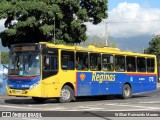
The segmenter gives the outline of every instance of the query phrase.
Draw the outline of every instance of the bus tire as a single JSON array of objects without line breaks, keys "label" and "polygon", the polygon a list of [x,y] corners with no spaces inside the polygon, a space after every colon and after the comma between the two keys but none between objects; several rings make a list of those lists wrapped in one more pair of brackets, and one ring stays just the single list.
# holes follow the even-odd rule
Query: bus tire
[{"label": "bus tire", "polygon": [[126,84],[123,86],[122,93],[122,97],[123,99],[127,99],[132,97],[132,91],[130,85]]},{"label": "bus tire", "polygon": [[46,101],[46,98],[34,97],[32,97],[33,100],[38,103],[42,103]]},{"label": "bus tire", "polygon": [[58,99],[58,102],[63,103],[68,103],[72,101],[74,97],[74,91],[73,90],[70,86],[66,85],[62,88],[60,96]]}]

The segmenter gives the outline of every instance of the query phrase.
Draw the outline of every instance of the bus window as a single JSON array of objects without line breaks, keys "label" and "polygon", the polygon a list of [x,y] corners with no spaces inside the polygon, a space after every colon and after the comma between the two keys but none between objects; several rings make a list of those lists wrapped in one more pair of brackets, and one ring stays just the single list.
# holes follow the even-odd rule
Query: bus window
[{"label": "bus window", "polygon": [[64,71],[64,69],[67,70],[74,70],[74,52],[72,51],[61,51],[61,66]]},{"label": "bus window", "polygon": [[86,52],[76,52],[76,69],[79,70],[88,70],[88,53]]},{"label": "bus window", "polygon": [[115,58],[115,71],[120,72],[124,72],[125,70],[125,56],[116,55]]},{"label": "bus window", "polygon": [[93,70],[101,70],[101,54],[95,53],[90,53],[90,69]]},{"label": "bus window", "polygon": [[46,70],[50,70],[50,60],[49,56],[44,56],[44,64],[43,69]]},{"label": "bus window", "polygon": [[57,70],[58,68],[57,69],[58,65],[57,57],[52,57],[50,58],[51,60],[51,70]]},{"label": "bus window", "polygon": [[147,58],[147,72],[154,72],[154,69],[155,63],[153,58]]},{"label": "bus window", "polygon": [[135,57],[129,56],[126,57],[126,58],[127,72],[135,72],[136,70]]},{"label": "bus window", "polygon": [[113,55],[103,54],[102,57],[102,69],[105,71],[113,71],[113,64],[114,66],[113,59]]},{"label": "bus window", "polygon": [[141,57],[137,57],[137,71],[140,72],[146,72],[146,63],[145,58]]},{"label": "bus window", "polygon": [[43,69],[45,70],[54,71],[52,70],[57,71],[58,70],[58,66],[57,57],[55,56],[44,56],[44,62]]}]

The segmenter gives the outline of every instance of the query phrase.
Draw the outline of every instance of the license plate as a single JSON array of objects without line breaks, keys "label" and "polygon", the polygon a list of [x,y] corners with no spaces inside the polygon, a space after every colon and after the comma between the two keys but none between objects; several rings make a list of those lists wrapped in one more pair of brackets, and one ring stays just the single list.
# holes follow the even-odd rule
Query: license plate
[{"label": "license plate", "polygon": [[22,92],[22,90],[15,90],[16,95],[17,94],[21,94]]}]

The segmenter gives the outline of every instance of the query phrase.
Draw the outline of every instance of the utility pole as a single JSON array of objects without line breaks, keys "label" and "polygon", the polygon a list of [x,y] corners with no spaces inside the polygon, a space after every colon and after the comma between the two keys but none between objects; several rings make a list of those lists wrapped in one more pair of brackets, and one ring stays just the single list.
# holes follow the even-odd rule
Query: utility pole
[{"label": "utility pole", "polygon": [[108,47],[110,45],[108,43],[109,35],[107,27],[108,27],[107,24],[107,22],[104,23],[106,23],[105,28],[105,33],[106,41],[106,45],[104,46]]},{"label": "utility pole", "polygon": [[0,65],[1,63],[1,50],[0,52]]},{"label": "utility pole", "polygon": [[54,45],[55,43],[55,20],[57,19],[54,19]]}]

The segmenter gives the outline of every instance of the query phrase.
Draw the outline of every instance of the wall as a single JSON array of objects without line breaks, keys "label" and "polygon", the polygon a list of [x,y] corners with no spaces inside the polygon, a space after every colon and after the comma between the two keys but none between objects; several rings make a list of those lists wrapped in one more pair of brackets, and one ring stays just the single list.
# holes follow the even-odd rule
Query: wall
[{"label": "wall", "polygon": [[0,95],[2,95],[6,94],[6,87],[8,76],[7,77],[8,72],[7,68],[5,68],[1,63],[0,66]]}]

